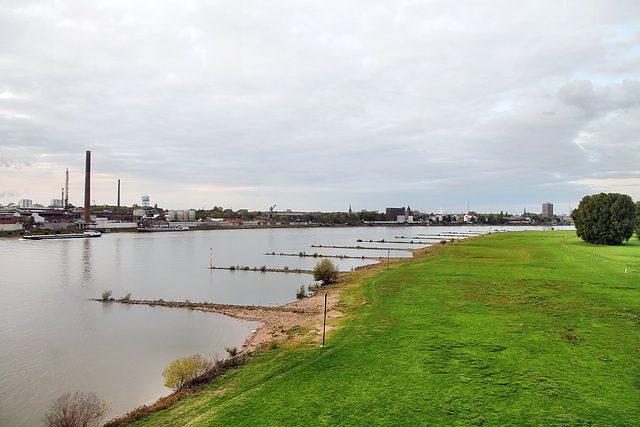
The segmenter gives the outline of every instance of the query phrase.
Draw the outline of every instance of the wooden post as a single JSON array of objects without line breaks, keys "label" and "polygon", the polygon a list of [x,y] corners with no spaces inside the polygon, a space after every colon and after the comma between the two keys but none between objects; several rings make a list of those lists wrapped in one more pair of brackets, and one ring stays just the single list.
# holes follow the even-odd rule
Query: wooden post
[{"label": "wooden post", "polygon": [[326,321],[327,301],[327,294],[325,291],[324,298],[324,311],[323,330],[323,338],[322,345],[324,348],[325,344],[325,339]]}]

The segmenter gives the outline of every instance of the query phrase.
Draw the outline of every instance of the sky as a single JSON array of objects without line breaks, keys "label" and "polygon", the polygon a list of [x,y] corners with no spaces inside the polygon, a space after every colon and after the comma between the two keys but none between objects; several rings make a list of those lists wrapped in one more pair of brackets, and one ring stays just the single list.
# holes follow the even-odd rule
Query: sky
[{"label": "sky", "polygon": [[369,1],[359,0],[128,1],[0,0],[0,205],[27,199],[46,205],[60,196],[69,169],[69,202],[83,206],[85,151],[92,155],[91,202],[116,205],[118,179],[121,183],[121,205],[141,204],[141,196],[148,194],[152,205],[170,209],[225,207],[231,209],[317,211],[376,210],[406,206],[425,212],[541,212],[541,203],[552,202],[556,214],[569,213],[584,195],[617,191],[640,201],[640,3],[636,0]]}]

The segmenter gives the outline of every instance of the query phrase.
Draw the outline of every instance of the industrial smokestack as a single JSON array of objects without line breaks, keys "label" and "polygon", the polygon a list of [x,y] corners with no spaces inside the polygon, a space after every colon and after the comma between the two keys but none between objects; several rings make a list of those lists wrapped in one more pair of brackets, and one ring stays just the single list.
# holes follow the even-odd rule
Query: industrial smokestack
[{"label": "industrial smokestack", "polygon": [[69,207],[69,201],[68,203],[69,195],[69,171],[67,167],[66,171],[65,190],[64,203],[64,207],[65,211],[67,211]]},{"label": "industrial smokestack", "polygon": [[84,219],[83,217],[85,223],[89,223],[91,218],[90,213],[90,182],[91,160],[91,151],[86,151],[86,159],[85,182],[85,191],[84,214]]},{"label": "industrial smokestack", "polygon": [[120,179],[118,179],[118,186],[117,203],[117,212],[120,212]]}]

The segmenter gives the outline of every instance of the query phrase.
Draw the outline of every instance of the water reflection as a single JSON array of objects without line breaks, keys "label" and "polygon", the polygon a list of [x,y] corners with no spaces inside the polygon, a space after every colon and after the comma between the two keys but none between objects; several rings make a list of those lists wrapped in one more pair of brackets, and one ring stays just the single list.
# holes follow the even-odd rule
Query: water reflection
[{"label": "water reflection", "polygon": [[91,250],[92,246],[92,239],[83,239],[82,242],[83,243],[82,250],[82,279],[84,284],[89,283],[92,278],[92,272],[93,268],[92,261],[92,254]]}]

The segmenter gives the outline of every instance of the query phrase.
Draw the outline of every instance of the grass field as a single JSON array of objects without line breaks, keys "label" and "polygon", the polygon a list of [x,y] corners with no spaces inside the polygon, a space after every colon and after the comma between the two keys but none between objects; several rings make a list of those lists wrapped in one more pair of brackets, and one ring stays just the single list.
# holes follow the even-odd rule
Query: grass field
[{"label": "grass field", "polygon": [[334,322],[340,327],[330,335],[325,348],[302,343],[266,352],[212,384],[205,391],[143,421],[139,425],[394,425],[633,426],[640,426],[640,242],[635,239],[620,247],[586,245],[568,230],[493,234],[443,246],[418,259],[368,277],[356,272],[345,287],[341,308],[345,315]]}]

